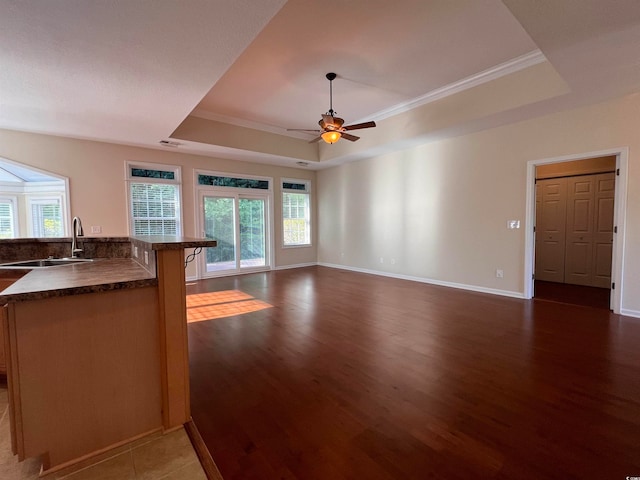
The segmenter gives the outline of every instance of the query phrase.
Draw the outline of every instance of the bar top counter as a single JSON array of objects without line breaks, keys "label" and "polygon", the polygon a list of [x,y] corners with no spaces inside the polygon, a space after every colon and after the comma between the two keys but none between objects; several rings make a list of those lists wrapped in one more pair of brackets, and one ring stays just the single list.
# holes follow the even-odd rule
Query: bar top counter
[{"label": "bar top counter", "polygon": [[[0,266],[0,281],[4,279],[4,285],[14,282],[0,292],[0,305],[10,302],[19,302],[45,298],[149,286],[157,284],[155,258],[155,252],[163,250],[178,250],[188,248],[215,247],[217,243],[212,240],[172,236],[138,236],[127,238],[80,238],[79,242],[96,242],[102,244],[109,242],[129,243],[131,254],[128,258],[95,258],[89,262],[33,269]],[[0,241],[4,249],[22,247],[29,243],[29,239],[16,239]],[[67,243],[67,239],[33,239],[32,242],[44,243],[49,242]],[[34,253],[30,250],[21,260],[34,260]],[[3,262],[9,263],[16,260],[15,255],[12,259],[1,258]]]}]

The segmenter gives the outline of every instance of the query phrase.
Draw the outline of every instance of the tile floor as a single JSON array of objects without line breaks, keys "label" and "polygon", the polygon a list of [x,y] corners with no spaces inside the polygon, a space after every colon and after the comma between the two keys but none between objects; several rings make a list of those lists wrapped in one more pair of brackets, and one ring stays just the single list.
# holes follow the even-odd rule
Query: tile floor
[{"label": "tile floor", "polygon": [[109,455],[103,456],[99,462],[79,470],[53,473],[44,477],[39,477],[40,465],[37,459],[28,459],[23,462],[18,462],[16,457],[11,454],[6,380],[0,376],[0,480],[29,480],[43,478],[51,480],[206,480],[206,476],[185,431],[181,429],[166,435],[157,435],[148,437],[116,450]]}]

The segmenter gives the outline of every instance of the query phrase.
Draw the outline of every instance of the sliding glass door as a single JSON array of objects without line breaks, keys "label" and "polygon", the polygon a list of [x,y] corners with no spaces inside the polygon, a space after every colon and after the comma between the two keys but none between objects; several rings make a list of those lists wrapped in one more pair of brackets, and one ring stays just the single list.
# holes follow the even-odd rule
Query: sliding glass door
[{"label": "sliding glass door", "polygon": [[269,266],[268,211],[268,197],[264,195],[228,194],[211,194],[207,193],[201,193],[202,217],[202,223],[205,237],[215,239],[218,243],[218,247],[206,249],[206,254],[201,256],[203,276],[212,276],[232,274],[254,269],[262,269]]},{"label": "sliding glass door", "polygon": [[239,224],[240,238],[239,252],[240,268],[262,267],[266,265],[266,247],[267,243],[266,230],[266,216],[265,199],[257,198],[240,197],[238,201],[239,203],[239,216],[240,220]]}]

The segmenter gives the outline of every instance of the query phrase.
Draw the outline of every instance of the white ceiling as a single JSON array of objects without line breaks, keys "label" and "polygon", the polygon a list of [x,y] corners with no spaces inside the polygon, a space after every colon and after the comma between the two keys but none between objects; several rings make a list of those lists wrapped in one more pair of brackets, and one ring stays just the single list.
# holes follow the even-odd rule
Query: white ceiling
[{"label": "white ceiling", "polygon": [[[5,128],[159,148],[159,140],[169,138],[189,115],[196,117],[272,133],[293,136],[285,128],[316,128],[320,115],[329,109],[328,71],[336,72],[333,108],[349,123],[384,119],[433,100],[547,60],[569,87],[568,93],[546,102],[512,111],[511,120],[640,91],[640,6],[637,0],[373,0],[233,0],[94,0],[0,0],[0,128]],[[194,141],[174,135],[181,151],[236,159],[295,165],[296,157],[247,145],[229,145],[222,141]],[[374,130],[360,130],[363,141],[341,148],[346,159],[364,155],[365,136],[376,135]],[[309,137],[299,134],[292,141],[305,143]],[[484,128],[481,119],[474,119],[473,129]],[[318,160],[325,147],[318,144]]]},{"label": "white ceiling", "polygon": [[334,109],[350,123],[370,118],[379,119],[378,113],[537,49],[534,43],[504,5],[498,0],[406,0],[390,4],[388,0],[327,0],[320,2],[290,0],[214,86],[198,106],[198,114],[214,114],[225,120],[245,120],[283,128],[317,128],[320,115],[329,109],[329,83],[324,76],[328,71],[339,75],[334,84]]}]

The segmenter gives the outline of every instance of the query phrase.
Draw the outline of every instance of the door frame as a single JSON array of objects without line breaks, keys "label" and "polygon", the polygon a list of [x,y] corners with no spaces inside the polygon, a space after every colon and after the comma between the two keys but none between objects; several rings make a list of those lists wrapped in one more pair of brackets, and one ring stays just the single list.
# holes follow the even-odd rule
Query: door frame
[{"label": "door frame", "polygon": [[[224,274],[216,275],[216,277],[230,276],[242,274],[269,271],[275,269],[274,211],[274,177],[269,177],[207,170],[195,169],[193,178],[195,187],[193,196],[195,220],[196,238],[204,238],[204,228],[203,197],[207,195],[213,196],[242,197],[260,197],[264,195],[266,202],[265,208],[266,222],[266,244],[267,252],[266,259],[267,265],[253,268],[246,268],[239,271],[228,272]],[[236,178],[260,180],[268,182],[268,189],[256,189],[236,187],[200,185],[198,179],[199,174]],[[196,262],[196,279],[200,280],[215,277],[207,275],[206,268],[202,268],[202,260]],[[236,217],[236,222],[240,221]]]},{"label": "door frame", "polygon": [[535,194],[536,166],[541,165],[580,160],[596,157],[616,155],[616,166],[614,210],[614,226],[617,227],[612,248],[612,270],[611,277],[615,287],[611,292],[610,308],[619,315],[622,306],[623,280],[625,236],[625,228],[629,147],[620,147],[612,149],[527,161],[526,207],[526,218],[524,268],[524,298],[532,299],[534,291],[535,243]]}]

